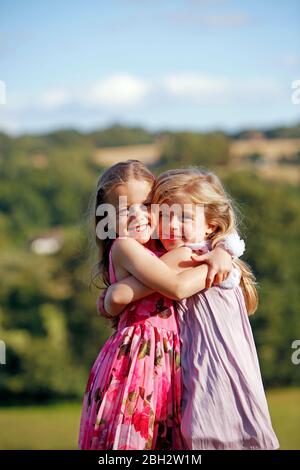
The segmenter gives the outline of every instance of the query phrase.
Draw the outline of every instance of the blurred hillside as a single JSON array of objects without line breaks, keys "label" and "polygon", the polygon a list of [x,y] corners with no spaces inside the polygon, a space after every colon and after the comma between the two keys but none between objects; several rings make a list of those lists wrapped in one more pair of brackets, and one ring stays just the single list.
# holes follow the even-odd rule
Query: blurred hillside
[{"label": "blurred hillside", "polygon": [[157,174],[167,168],[194,165],[206,166],[216,171],[224,181],[228,190],[238,202],[242,213],[241,232],[246,239],[247,251],[244,258],[252,265],[258,279],[260,294],[260,307],[252,321],[262,367],[263,376],[267,386],[300,385],[300,368],[291,363],[291,342],[300,337],[299,263],[300,196],[299,192],[300,126],[265,130],[249,129],[234,135],[227,135],[221,132],[204,133],[163,131],[153,134],[141,128],[132,128],[116,125],[109,128],[85,134],[72,130],[64,130],[42,135],[23,135],[16,138],[0,133],[0,265],[1,281],[0,337],[6,344],[6,365],[1,365],[0,395],[3,402],[66,397],[81,397],[89,369],[110,330],[106,323],[96,315],[95,302],[98,292],[96,288],[89,289],[90,273],[96,260],[89,211],[98,176],[105,167],[118,161],[133,158],[141,159]]}]

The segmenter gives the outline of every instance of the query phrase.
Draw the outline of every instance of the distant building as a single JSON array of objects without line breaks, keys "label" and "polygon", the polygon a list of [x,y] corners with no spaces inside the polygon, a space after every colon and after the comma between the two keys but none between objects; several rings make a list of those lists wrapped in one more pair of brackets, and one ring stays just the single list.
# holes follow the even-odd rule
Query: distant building
[{"label": "distant building", "polygon": [[44,169],[48,167],[48,158],[45,154],[39,153],[32,155],[31,158],[32,166],[38,169]]},{"label": "distant building", "polygon": [[30,240],[29,243],[31,251],[39,255],[51,255],[57,253],[61,248],[63,244],[63,233],[61,228],[56,228],[52,230],[35,237]]},{"label": "distant building", "polygon": [[247,131],[243,137],[244,139],[253,140],[261,140],[265,138],[264,134],[260,131]]}]

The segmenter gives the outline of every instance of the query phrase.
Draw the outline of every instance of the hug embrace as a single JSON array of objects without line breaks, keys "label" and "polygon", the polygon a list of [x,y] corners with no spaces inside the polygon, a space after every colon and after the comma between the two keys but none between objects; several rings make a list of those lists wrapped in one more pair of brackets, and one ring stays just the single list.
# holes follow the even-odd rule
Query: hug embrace
[{"label": "hug embrace", "polygon": [[[244,252],[244,243],[238,235],[238,222],[234,203],[215,174],[200,168],[177,169],[164,172],[157,178],[138,160],[130,160],[113,165],[100,176],[96,189],[94,221],[95,238],[99,251],[99,272],[107,288],[97,301],[98,311],[112,324],[114,331],[102,348],[92,367],[84,394],[78,444],[80,449],[113,450],[132,450],[277,449],[279,444],[272,427],[249,317],[257,309],[258,299],[254,276],[249,266],[239,258]],[[119,219],[115,221],[113,236],[98,237],[97,227],[105,217],[96,210],[103,204],[111,205]],[[152,204],[159,205],[158,214],[150,210]],[[128,203],[120,205],[120,198],[125,198]]]}]

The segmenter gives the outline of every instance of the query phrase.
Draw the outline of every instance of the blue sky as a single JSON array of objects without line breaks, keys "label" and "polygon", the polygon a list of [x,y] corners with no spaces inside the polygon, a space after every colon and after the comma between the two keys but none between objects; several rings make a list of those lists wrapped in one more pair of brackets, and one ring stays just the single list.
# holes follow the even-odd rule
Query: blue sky
[{"label": "blue sky", "polygon": [[2,0],[0,22],[0,78],[6,85],[6,104],[0,104],[0,129],[11,133],[30,132],[41,132],[64,127],[72,127],[84,130],[94,129],[116,122],[132,125],[141,125],[151,129],[195,129],[204,130],[218,128],[233,130],[249,126],[268,126],[294,123],[300,120],[300,106],[291,103],[291,85],[294,80],[300,79],[300,0],[157,0],[64,0],[40,1]]}]

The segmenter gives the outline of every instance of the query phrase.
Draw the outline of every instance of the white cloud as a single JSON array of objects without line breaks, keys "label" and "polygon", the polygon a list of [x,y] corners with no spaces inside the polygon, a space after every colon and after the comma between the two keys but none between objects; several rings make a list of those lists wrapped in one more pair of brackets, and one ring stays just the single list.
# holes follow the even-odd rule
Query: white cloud
[{"label": "white cloud", "polygon": [[166,92],[175,98],[177,97],[185,99],[207,100],[221,95],[225,95],[230,89],[230,83],[227,79],[220,77],[221,78],[207,76],[205,75],[189,73],[183,74],[174,74],[167,77],[163,80],[163,86]]},{"label": "white cloud", "polygon": [[254,102],[259,100],[263,97],[267,99],[282,96],[283,88],[281,83],[271,78],[239,80],[221,76],[212,76],[200,73],[175,73],[155,79],[144,79],[128,74],[113,75],[92,84],[79,92],[65,88],[56,88],[47,90],[43,93],[29,97],[12,97],[4,108],[10,111],[25,111],[30,107],[34,112],[41,111],[50,112],[68,107],[85,108],[118,111],[138,108],[154,102],[158,104],[176,102],[185,100],[190,103],[215,103],[216,101],[233,102],[242,96],[251,98]]},{"label": "white cloud", "polygon": [[234,103],[243,99],[245,102],[250,100],[253,103],[258,103],[262,100],[269,100],[278,98],[284,96],[284,88],[280,83],[273,79],[250,79],[244,80],[230,79],[220,76],[220,77],[191,73],[187,74],[174,74],[167,77],[163,80],[163,87],[168,95],[176,99],[185,100],[190,103],[200,104],[229,103]]},{"label": "white cloud", "polygon": [[[109,76],[92,84],[84,90],[69,89],[61,87],[47,90],[43,93],[26,97],[22,95],[10,96],[8,102],[1,106],[0,129],[6,129],[13,133],[19,130],[44,126],[45,128],[78,125],[82,126],[88,123],[110,121],[114,122],[119,119],[123,122],[129,120],[142,123],[150,119],[159,121],[164,114],[168,120],[181,122],[184,118],[199,112],[199,106],[203,107],[219,120],[220,108],[235,110],[239,113],[250,114],[250,109],[255,111],[261,118],[261,113],[266,113],[273,105],[279,109],[290,103],[290,89],[286,89],[285,84],[269,77],[263,79],[251,78],[244,80],[222,76],[191,72],[180,73],[175,72],[164,76],[146,79],[130,74],[121,74]],[[177,118],[174,109],[179,113]]]},{"label": "white cloud", "polygon": [[247,95],[253,100],[259,100],[262,98],[273,98],[280,97],[284,91],[282,85],[274,79],[265,78],[267,79],[257,79],[241,81],[236,85],[236,92],[240,94]]},{"label": "white cloud", "polygon": [[122,106],[128,107],[137,105],[143,101],[150,87],[150,83],[144,80],[129,74],[122,74],[118,75],[115,75],[99,81],[92,86],[82,98],[87,104],[94,105],[102,105],[110,107],[115,107]]}]

